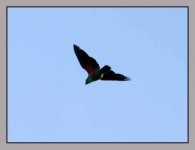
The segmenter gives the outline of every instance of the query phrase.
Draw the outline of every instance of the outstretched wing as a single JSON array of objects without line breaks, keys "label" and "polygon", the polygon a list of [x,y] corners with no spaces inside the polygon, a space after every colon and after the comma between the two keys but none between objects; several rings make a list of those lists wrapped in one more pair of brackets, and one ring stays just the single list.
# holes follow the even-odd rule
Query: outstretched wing
[{"label": "outstretched wing", "polygon": [[86,70],[89,75],[89,76],[95,71],[100,69],[99,65],[94,58],[93,58],[89,56],[88,55],[86,52],[81,49],[76,45],[73,45],[75,53],[78,59],[80,64],[82,67],[83,68]]},{"label": "outstretched wing", "polygon": [[130,80],[130,78],[125,76],[121,74],[115,73],[115,72],[111,70],[109,71],[105,74],[103,76],[101,79],[102,80],[112,80],[125,81]]}]

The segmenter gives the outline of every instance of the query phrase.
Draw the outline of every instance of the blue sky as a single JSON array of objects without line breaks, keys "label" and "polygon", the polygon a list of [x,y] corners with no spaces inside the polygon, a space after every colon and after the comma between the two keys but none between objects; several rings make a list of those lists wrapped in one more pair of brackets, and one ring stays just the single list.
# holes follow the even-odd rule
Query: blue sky
[{"label": "blue sky", "polygon": [[[8,141],[12,142],[187,142],[187,8],[72,8],[68,8],[8,8]],[[101,67],[107,64],[111,66],[114,71],[128,76],[133,80],[124,82],[110,81],[97,81],[85,86],[85,81],[87,74],[81,67],[73,51],[73,44],[77,44],[91,56],[95,58]]]}]

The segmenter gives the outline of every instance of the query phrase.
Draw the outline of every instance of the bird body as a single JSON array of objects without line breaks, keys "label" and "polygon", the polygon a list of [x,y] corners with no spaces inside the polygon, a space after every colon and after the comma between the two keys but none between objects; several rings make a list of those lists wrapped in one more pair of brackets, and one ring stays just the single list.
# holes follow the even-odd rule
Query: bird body
[{"label": "bird body", "polygon": [[116,73],[112,71],[110,66],[106,65],[100,69],[100,67],[99,65],[94,58],[91,57],[84,51],[77,46],[75,45],[73,45],[75,53],[78,59],[81,66],[87,71],[88,75],[87,80],[86,78],[85,84],[88,84],[95,81],[100,80],[111,80],[126,81],[131,79],[121,74]]},{"label": "bird body", "polygon": [[106,74],[111,68],[110,67],[106,65],[107,66],[105,66],[101,69],[93,72],[90,76],[88,76],[86,80],[86,84],[89,84],[91,82],[96,81],[102,78],[103,78],[104,74]]}]

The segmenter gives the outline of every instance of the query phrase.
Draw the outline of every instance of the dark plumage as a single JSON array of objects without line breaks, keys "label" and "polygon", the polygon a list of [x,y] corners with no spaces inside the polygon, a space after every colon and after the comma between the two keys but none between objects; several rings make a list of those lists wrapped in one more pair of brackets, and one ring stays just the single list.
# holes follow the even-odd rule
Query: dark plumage
[{"label": "dark plumage", "polygon": [[86,80],[86,84],[88,84],[92,82],[100,79],[101,80],[108,80],[125,81],[130,80],[130,78],[125,76],[121,74],[116,73],[113,71],[112,71],[110,66],[106,65],[102,68],[100,70],[100,67],[96,60],[88,55],[84,50],[80,49],[77,45],[73,45],[75,53],[81,66],[87,71],[88,75],[87,79]]}]

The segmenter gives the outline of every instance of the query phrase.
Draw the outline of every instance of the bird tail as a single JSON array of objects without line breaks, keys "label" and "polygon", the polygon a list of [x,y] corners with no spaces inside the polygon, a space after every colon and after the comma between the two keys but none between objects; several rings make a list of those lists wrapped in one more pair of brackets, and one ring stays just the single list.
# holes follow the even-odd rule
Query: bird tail
[{"label": "bird tail", "polygon": [[100,74],[106,73],[107,72],[111,70],[111,67],[107,65],[106,65],[102,68],[101,68],[99,72],[100,72]]}]

